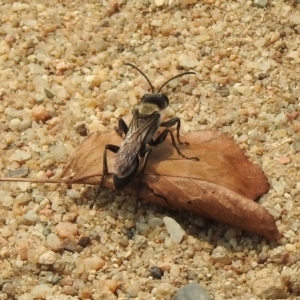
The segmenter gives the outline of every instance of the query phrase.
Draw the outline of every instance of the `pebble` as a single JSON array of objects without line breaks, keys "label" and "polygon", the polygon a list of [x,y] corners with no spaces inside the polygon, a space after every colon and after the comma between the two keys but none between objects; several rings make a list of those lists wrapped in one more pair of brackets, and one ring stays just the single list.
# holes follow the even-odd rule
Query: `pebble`
[{"label": "pebble", "polygon": [[191,283],[179,289],[176,293],[172,298],[171,300],[211,300],[211,298],[209,295],[201,285],[195,282],[193,283]]},{"label": "pebble", "polygon": [[31,127],[32,121],[29,117],[25,117],[24,119],[19,122],[17,130],[22,131],[23,131]]},{"label": "pebble", "polygon": [[251,96],[252,92],[252,91],[251,87],[246,86],[242,86],[242,85],[238,83],[234,85],[234,89],[241,94],[245,96]]},{"label": "pebble", "polygon": [[255,279],[253,285],[253,293],[260,299],[286,299],[288,296],[286,289],[283,283],[279,274],[274,273],[272,274],[268,274],[268,277],[264,277]]},{"label": "pebble", "polygon": [[62,238],[67,238],[72,236],[76,236],[78,232],[78,229],[77,224],[73,224],[69,222],[59,222],[61,223],[57,224],[55,228],[56,228],[57,235]]},{"label": "pebble", "polygon": [[47,235],[46,242],[48,247],[50,247],[50,249],[54,251],[58,251],[62,248],[62,244],[61,240],[56,234],[52,233],[51,233]]},{"label": "pebble", "polygon": [[287,251],[284,246],[280,246],[273,249],[270,254],[270,261],[271,261],[275,263],[282,264],[286,263],[289,257],[289,253]]},{"label": "pebble", "polygon": [[139,235],[137,236],[136,236],[134,241],[134,245],[136,249],[142,249],[146,247],[148,243],[147,238],[141,235]]},{"label": "pebble", "polygon": [[168,232],[169,233],[171,238],[176,244],[180,244],[184,236],[185,232],[179,224],[173,219],[169,217],[164,217],[163,220],[164,223]]},{"label": "pebble", "polygon": [[49,235],[51,232],[51,228],[47,227],[43,229],[42,234],[45,236]]},{"label": "pebble", "polygon": [[21,167],[17,169],[13,170],[12,170],[6,173],[5,176],[6,177],[26,177],[28,175],[29,171],[29,169],[24,166]]},{"label": "pebble", "polygon": [[52,91],[46,88],[44,88],[44,91],[47,97],[50,99],[54,98],[55,96],[52,92]]},{"label": "pebble", "polygon": [[38,262],[38,263],[46,265],[51,265],[55,263],[56,259],[56,253],[50,250],[45,253],[44,253],[39,257]]},{"label": "pebble", "polygon": [[130,296],[135,298],[136,297],[137,297],[140,290],[140,284],[137,282],[135,282],[131,284],[128,287],[127,289],[126,287],[126,291]]},{"label": "pebble", "polygon": [[169,298],[169,295],[174,294],[176,290],[176,288],[172,285],[169,283],[162,283],[158,286],[157,286],[155,295],[156,297],[156,299],[164,299]]},{"label": "pebble", "polygon": [[155,217],[151,217],[150,219],[149,217],[148,224],[151,228],[155,228],[162,225],[163,223],[163,222],[162,218]]},{"label": "pebble", "polygon": [[255,6],[256,6],[260,8],[263,8],[267,6],[268,2],[268,0],[253,0],[254,7]]},{"label": "pebble", "polygon": [[52,285],[48,284],[41,284],[34,286],[31,291],[31,295],[35,298],[32,299],[46,299],[47,297],[52,295],[54,291]]},{"label": "pebble", "polygon": [[172,264],[170,270],[170,272],[169,270],[171,276],[178,277],[180,274],[180,267],[178,265],[174,264]]},{"label": "pebble", "polygon": [[179,64],[183,67],[190,68],[194,68],[196,67],[198,63],[198,59],[194,58],[191,56],[187,54],[180,54],[178,58],[178,60]]},{"label": "pebble", "polygon": [[300,23],[300,13],[298,12],[294,14],[292,14],[289,16],[289,20],[292,24],[297,25],[299,25]]},{"label": "pebble", "polygon": [[108,290],[114,294],[115,294],[117,289],[118,289],[121,284],[122,283],[114,278],[113,278],[109,280],[106,280],[105,285]]},{"label": "pebble", "polygon": [[285,245],[285,250],[289,252],[295,252],[297,248],[296,247],[295,245],[289,243]]},{"label": "pebble", "polygon": [[91,242],[91,238],[88,236],[84,236],[80,237],[80,238],[78,242],[78,246],[79,245],[84,248],[88,246],[88,244],[89,246]]},{"label": "pebble", "polygon": [[293,148],[294,148],[296,152],[300,152],[300,141],[298,140],[296,140],[293,144]]},{"label": "pebble", "polygon": [[47,109],[42,105],[37,105],[32,108],[32,118],[36,121],[40,121],[44,122],[49,119],[50,119],[50,115]]},{"label": "pebble", "polygon": [[28,210],[30,211],[26,212],[27,213],[23,215],[23,217],[26,221],[31,222],[37,222],[40,218],[38,214],[33,210]]},{"label": "pebble", "polygon": [[68,189],[67,191],[67,195],[72,199],[79,199],[81,195],[77,190],[72,189]]},{"label": "pebble", "polygon": [[137,222],[136,224],[136,228],[139,233],[141,234],[145,234],[149,229],[150,228],[148,224],[144,223]]},{"label": "pebble", "polygon": [[3,205],[5,207],[10,207],[12,206],[14,202],[14,198],[10,196],[8,192],[6,191],[0,190],[0,201],[1,205]]},{"label": "pebble", "polygon": [[150,273],[150,277],[151,276],[156,279],[161,279],[161,277],[162,277],[164,273],[162,269],[156,266],[154,266],[149,269]]},{"label": "pebble", "polygon": [[30,152],[19,149],[18,149],[14,152],[15,153],[11,155],[9,159],[12,161],[22,162],[30,159],[31,158],[31,154]]},{"label": "pebble", "polygon": [[92,270],[96,270],[97,271],[101,270],[104,266],[105,265],[105,261],[99,257],[95,256],[93,257],[89,257],[84,259],[84,262],[85,270],[88,272]]},{"label": "pebble", "polygon": [[51,147],[50,149],[51,153],[53,156],[54,160],[58,163],[60,163],[67,162],[70,155],[70,154],[67,148],[64,144],[58,143],[57,144]]},{"label": "pebble", "polygon": [[92,297],[92,293],[91,288],[86,286],[87,287],[84,287],[80,290],[79,295],[80,298],[85,299],[91,299]]},{"label": "pebble", "polygon": [[165,4],[165,0],[155,0],[155,5],[159,7],[164,5]]},{"label": "pebble", "polygon": [[28,294],[30,293],[25,293],[21,295],[18,297],[18,300],[34,300],[33,296],[30,294],[32,293]]},{"label": "pebble", "polygon": [[218,263],[225,265],[227,265],[231,263],[232,259],[227,249],[221,246],[217,246],[212,252],[211,257],[213,261],[213,262]]},{"label": "pebble", "polygon": [[26,10],[30,7],[29,6],[27,3],[15,2],[12,5],[12,10],[16,12]]},{"label": "pebble", "polygon": [[288,283],[290,288],[293,294],[298,295],[300,294],[300,273],[298,269],[295,273],[294,271],[290,277],[289,276]]},{"label": "pebble", "polygon": [[64,239],[61,245],[65,250],[72,252],[80,252],[82,251],[82,247],[80,245],[79,246],[77,241],[73,236],[67,237],[69,238]]},{"label": "pebble", "polygon": [[64,287],[63,285],[62,292],[62,293],[68,295],[73,296],[77,296],[77,289],[74,287],[69,285],[65,285]]}]

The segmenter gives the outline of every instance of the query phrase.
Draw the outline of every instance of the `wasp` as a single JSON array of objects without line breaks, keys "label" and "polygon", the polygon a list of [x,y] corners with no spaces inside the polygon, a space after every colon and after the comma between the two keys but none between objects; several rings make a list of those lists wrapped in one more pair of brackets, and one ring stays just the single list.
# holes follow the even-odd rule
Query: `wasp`
[{"label": "wasp", "polygon": [[[176,125],[176,138],[178,144],[188,145],[189,144],[180,140],[179,134],[181,123],[179,118],[175,117],[167,121],[162,121],[162,112],[169,106],[169,100],[168,96],[160,92],[169,82],[179,77],[190,74],[197,74],[191,71],[182,73],[175,76],[168,80],[160,87],[156,93],[152,84],[146,75],[137,67],[130,63],[124,63],[135,69],[146,79],[150,86],[152,93],[143,95],[140,105],[131,112],[133,116],[131,122],[128,127],[123,119],[119,119],[118,124],[118,133],[125,136],[120,146],[109,144],[105,145],[103,160],[103,173],[99,188],[96,194],[96,199],[104,182],[105,176],[109,174],[107,160],[107,149],[115,153],[114,162],[113,183],[116,190],[121,191],[131,182],[138,172],[141,157],[143,161],[139,175],[139,184],[137,190],[137,204],[139,200],[139,192],[142,179],[147,163],[150,154],[152,150],[150,146],[156,146],[164,142],[168,134],[170,134],[173,145],[179,155],[186,159],[199,160],[195,157],[187,157],[179,150],[173,133],[170,128]],[[163,131],[155,139],[153,138],[160,127],[164,127]]]}]

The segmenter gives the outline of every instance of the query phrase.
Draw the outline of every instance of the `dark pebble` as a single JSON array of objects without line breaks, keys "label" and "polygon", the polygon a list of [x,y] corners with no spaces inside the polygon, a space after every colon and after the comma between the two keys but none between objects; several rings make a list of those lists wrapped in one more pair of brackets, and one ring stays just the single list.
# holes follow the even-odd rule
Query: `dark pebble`
[{"label": "dark pebble", "polygon": [[132,239],[134,235],[134,231],[131,229],[124,227],[122,230],[125,235],[130,239]]},{"label": "dark pebble", "polygon": [[26,177],[28,175],[29,171],[26,167],[20,167],[20,168],[13,170],[10,171],[5,174],[5,177],[22,178]]},{"label": "dark pebble", "polygon": [[226,97],[229,96],[230,93],[228,89],[224,86],[220,87],[219,86],[218,92],[222,97]]},{"label": "dark pebble", "polygon": [[158,267],[154,266],[149,269],[150,273],[150,277],[151,276],[156,279],[161,279],[161,277],[162,277],[164,273],[163,270]]},{"label": "dark pebble", "polygon": [[90,244],[91,240],[89,236],[83,236],[82,238],[81,236],[78,242],[78,246],[79,245],[84,248]]},{"label": "dark pebble", "polygon": [[258,80],[262,80],[270,76],[268,75],[270,74],[265,73],[262,73],[258,74]]}]

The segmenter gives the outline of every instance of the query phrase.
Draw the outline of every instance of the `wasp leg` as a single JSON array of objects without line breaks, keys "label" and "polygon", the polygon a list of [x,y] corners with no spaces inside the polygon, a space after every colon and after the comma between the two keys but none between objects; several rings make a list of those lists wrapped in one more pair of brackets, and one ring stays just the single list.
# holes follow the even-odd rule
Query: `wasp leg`
[{"label": "wasp leg", "polygon": [[168,128],[176,125],[176,129],[177,133],[176,135],[178,143],[181,144],[187,145],[190,143],[180,141],[179,134],[181,125],[181,121],[180,118],[176,117],[175,117],[170,120],[163,122],[159,125],[162,127],[164,127]]},{"label": "wasp leg", "polygon": [[[162,143],[166,138],[169,132],[172,142],[172,144],[176,150],[179,155],[186,159],[193,160],[200,160],[196,157],[188,157],[181,153],[176,143],[173,132],[167,126],[154,141],[153,138],[149,143],[150,146],[156,146]],[[183,144],[188,144],[189,143],[185,143]],[[182,144],[184,143],[180,143]],[[178,134],[178,131],[177,132]]]},{"label": "wasp leg", "polygon": [[96,193],[95,197],[93,201],[90,205],[90,208],[94,208],[93,207],[95,203],[95,202],[99,195],[104,182],[105,176],[109,174],[108,170],[107,159],[107,150],[109,150],[115,153],[119,150],[120,147],[115,145],[110,144],[106,144],[105,147],[103,155],[103,171],[101,179],[100,184]]},{"label": "wasp leg", "polygon": [[124,120],[122,118],[118,120],[118,127],[115,127],[114,129],[117,133],[118,135],[122,137],[124,133],[124,135],[126,135],[128,131],[128,127]]}]

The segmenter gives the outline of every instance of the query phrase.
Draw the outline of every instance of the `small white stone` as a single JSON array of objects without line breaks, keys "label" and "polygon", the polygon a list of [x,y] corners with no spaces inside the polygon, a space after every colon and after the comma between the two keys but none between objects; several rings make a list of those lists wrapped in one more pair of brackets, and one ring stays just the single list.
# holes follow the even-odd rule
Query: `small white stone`
[{"label": "small white stone", "polygon": [[27,221],[32,222],[36,222],[39,220],[39,216],[38,213],[37,215],[35,211],[31,210],[30,210],[22,217]]},{"label": "small white stone", "polygon": [[242,86],[242,85],[238,83],[234,85],[234,89],[240,93],[241,94],[246,96],[250,96],[252,94],[252,90],[251,87],[246,86]]},{"label": "small white stone", "polygon": [[155,5],[159,7],[164,5],[165,4],[165,0],[155,0]]},{"label": "small white stone", "polygon": [[160,226],[163,224],[163,220],[160,218],[155,217],[151,217],[148,222],[148,225],[153,228]]},{"label": "small white stone", "polygon": [[62,245],[61,239],[55,234],[54,233],[50,233],[47,237],[46,242],[48,246],[49,247],[53,250],[56,251],[60,250]]},{"label": "small white stone", "polygon": [[9,161],[16,161],[20,162],[25,161],[31,158],[31,153],[20,149],[18,149],[14,152],[15,153],[11,155],[9,159],[11,160]]},{"label": "small white stone", "polygon": [[89,76],[85,76],[84,79],[85,81],[90,83],[93,82],[94,78],[95,80],[95,75],[87,75]]},{"label": "small white stone", "polygon": [[21,120],[17,118],[14,118],[9,122],[8,127],[12,130],[17,130],[21,122]]},{"label": "small white stone", "polygon": [[54,158],[56,162],[60,163],[64,162],[68,162],[67,161],[70,155],[67,150],[64,144],[58,143],[50,148],[50,151]]},{"label": "small white stone", "polygon": [[10,196],[8,192],[5,191],[1,191],[0,189],[0,201],[1,205],[5,206],[3,207],[8,207],[12,206],[14,202],[14,198]]},{"label": "small white stone", "polygon": [[254,5],[260,8],[262,8],[266,7],[266,6],[268,2],[268,0],[254,0],[253,3]]},{"label": "small white stone", "polygon": [[28,117],[26,118],[25,118],[21,121],[19,122],[18,126],[18,130],[23,131],[30,127],[32,123],[32,120]]},{"label": "small white stone", "polygon": [[55,252],[54,252],[50,250],[45,253],[44,253],[39,257],[38,262],[40,264],[46,265],[50,265],[54,264],[56,260],[56,256]]},{"label": "small white stone", "polygon": [[164,224],[165,223],[167,230],[170,235],[171,239],[176,243],[179,244],[182,240],[185,233],[185,232],[179,224],[173,219],[169,217],[164,217],[163,220]]},{"label": "small white stone", "polygon": [[25,10],[30,7],[29,6],[29,5],[25,3],[18,2],[14,2],[12,6],[12,10],[15,11],[20,11]]},{"label": "small white stone", "polygon": [[197,66],[198,62],[199,61],[195,58],[194,58],[187,54],[183,53],[184,54],[180,54],[178,58],[179,63],[181,66],[189,68],[193,68]]},{"label": "small white stone", "polygon": [[69,189],[68,191],[67,189],[67,196],[68,196],[72,199],[79,199],[81,195],[79,192],[73,189]]}]

